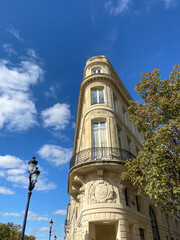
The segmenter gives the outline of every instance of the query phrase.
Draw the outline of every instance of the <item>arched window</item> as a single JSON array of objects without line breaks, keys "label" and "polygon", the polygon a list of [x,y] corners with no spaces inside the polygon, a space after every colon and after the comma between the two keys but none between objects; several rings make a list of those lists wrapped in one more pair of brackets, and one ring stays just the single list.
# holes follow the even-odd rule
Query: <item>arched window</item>
[{"label": "arched window", "polygon": [[91,74],[97,74],[102,73],[102,69],[100,68],[94,68],[92,69],[91,70]]},{"label": "arched window", "polygon": [[160,240],[159,232],[157,223],[155,214],[151,206],[149,206],[149,213],[151,220],[151,224],[153,235],[153,240]]}]

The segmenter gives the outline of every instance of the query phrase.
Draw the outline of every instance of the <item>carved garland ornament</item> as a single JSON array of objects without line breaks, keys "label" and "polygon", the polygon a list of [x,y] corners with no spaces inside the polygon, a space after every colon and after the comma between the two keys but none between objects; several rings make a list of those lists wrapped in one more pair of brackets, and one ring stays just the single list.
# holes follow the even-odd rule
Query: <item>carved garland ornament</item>
[{"label": "carved garland ornament", "polygon": [[93,184],[90,189],[89,197],[90,201],[90,204],[99,203],[111,203],[116,202],[114,188],[113,190],[113,186],[103,180],[99,180],[94,183]]}]

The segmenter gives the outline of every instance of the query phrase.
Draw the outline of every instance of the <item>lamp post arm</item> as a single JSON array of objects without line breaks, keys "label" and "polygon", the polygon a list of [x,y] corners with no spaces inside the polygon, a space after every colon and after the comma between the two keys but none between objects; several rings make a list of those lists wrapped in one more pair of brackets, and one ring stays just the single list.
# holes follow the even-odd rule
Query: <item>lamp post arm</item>
[{"label": "lamp post arm", "polygon": [[23,223],[21,236],[20,240],[24,240],[24,236],[26,224],[28,211],[30,199],[32,193],[30,190],[28,193],[28,198],[25,212],[24,219]]}]

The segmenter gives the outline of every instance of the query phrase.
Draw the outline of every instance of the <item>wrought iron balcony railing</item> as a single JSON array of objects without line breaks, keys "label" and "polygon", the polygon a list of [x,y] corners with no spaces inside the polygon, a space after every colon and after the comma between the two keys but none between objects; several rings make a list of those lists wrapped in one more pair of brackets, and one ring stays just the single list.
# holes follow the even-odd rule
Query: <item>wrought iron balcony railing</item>
[{"label": "wrought iron balcony railing", "polygon": [[118,148],[104,147],[99,147],[97,148],[90,148],[79,152],[72,157],[70,163],[70,169],[75,166],[86,163],[89,163],[93,161],[115,161],[121,161],[125,162],[125,160],[130,159],[134,159],[135,157],[132,153],[126,150]]}]

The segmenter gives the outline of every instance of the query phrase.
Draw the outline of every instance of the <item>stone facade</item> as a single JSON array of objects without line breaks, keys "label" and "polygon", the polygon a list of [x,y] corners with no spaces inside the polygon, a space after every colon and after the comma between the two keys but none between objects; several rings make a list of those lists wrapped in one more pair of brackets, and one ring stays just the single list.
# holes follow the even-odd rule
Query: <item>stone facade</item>
[{"label": "stone facade", "polygon": [[150,240],[180,240],[180,226],[179,217],[162,212],[160,209],[155,207],[153,202],[148,198],[144,196],[137,196],[135,187],[128,182],[122,181],[121,176],[124,167],[124,163],[127,158],[134,158],[141,149],[141,145],[144,138],[142,130],[129,121],[128,103],[131,97],[127,90],[108,60],[103,56],[96,56],[88,60],[85,67],[83,80],[80,88],[73,153],[70,165],[68,188],[68,193],[72,196],[68,205],[65,226],[65,240]]}]

